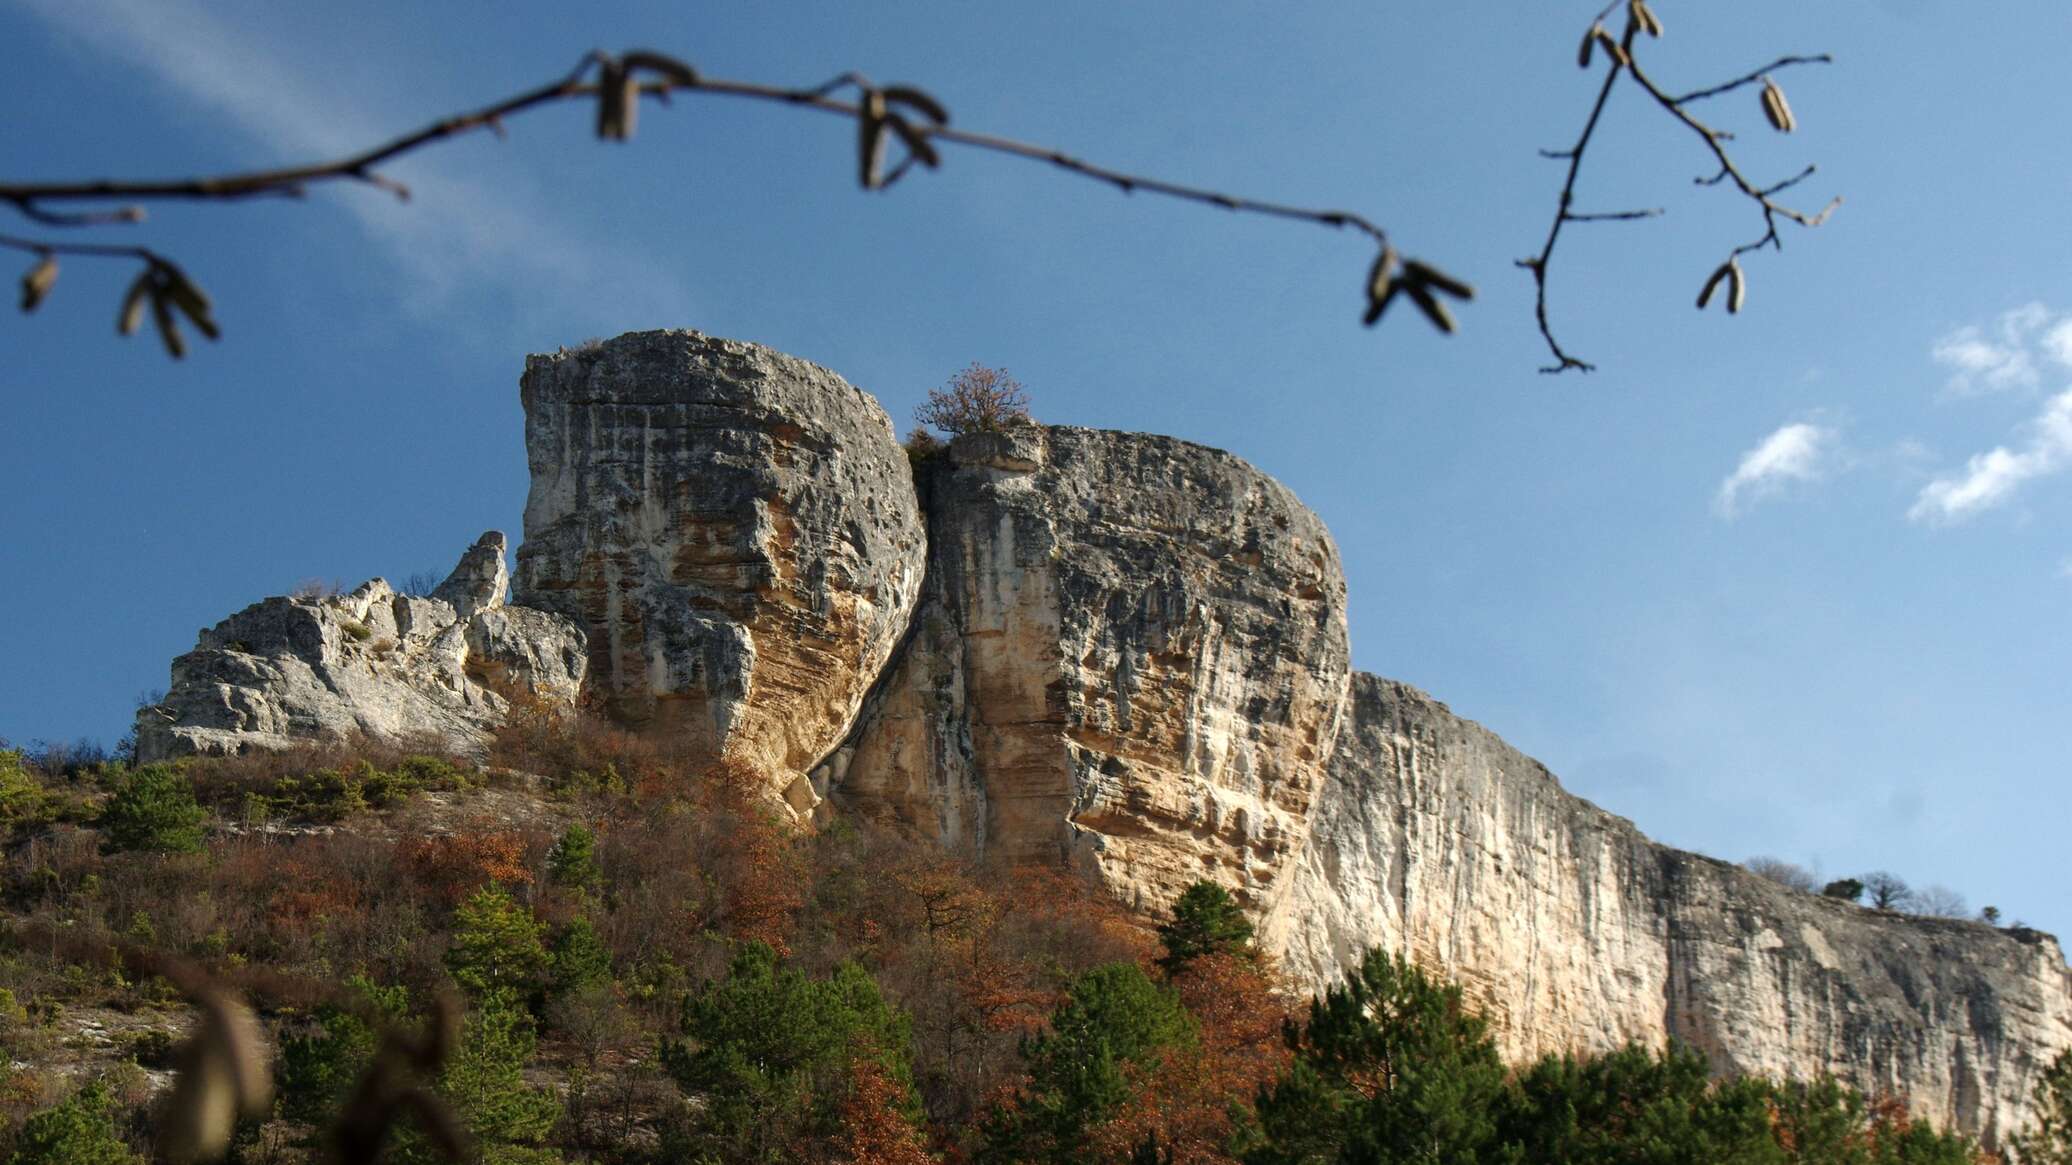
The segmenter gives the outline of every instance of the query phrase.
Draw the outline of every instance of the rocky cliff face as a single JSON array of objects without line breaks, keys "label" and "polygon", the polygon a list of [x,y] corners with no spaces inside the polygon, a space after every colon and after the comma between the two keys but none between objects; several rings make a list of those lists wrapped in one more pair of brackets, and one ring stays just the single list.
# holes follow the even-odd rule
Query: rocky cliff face
[{"label": "rocky cliff face", "polygon": [[520,688],[548,703],[572,707],[584,680],[586,653],[582,629],[556,615],[506,604],[505,537],[494,531],[483,535],[432,597],[397,596],[383,579],[372,579],[346,595],[266,598],[201,633],[196,648],[172,662],[172,683],[163,701],[138,710],[138,758],[145,762],[185,755],[238,753],[252,748],[283,748],[302,740],[364,736],[405,745],[419,743],[457,754],[481,750],[509,705],[499,689]]},{"label": "rocky cliff face", "polygon": [[1720,1071],[1829,1072],[1868,1090],[1905,1094],[1919,1111],[1992,1140],[2026,1123],[2035,1077],[2072,1038],[2072,982],[2055,939],[2032,932],[1889,915],[1782,889],[1730,865],[1652,844],[1630,824],[1564,792],[1547,770],[1413,689],[1349,671],[1343,576],[1328,531],[1285,488],[1231,455],[1169,438],[1035,425],[966,436],[912,469],[876,402],[825,369],[755,346],[684,332],[649,332],[529,361],[522,384],[532,482],[517,590],[530,609],[502,605],[502,543],[473,552],[432,600],[399,599],[377,580],[346,597],[269,600],[223,623],[176,663],[173,695],[139,719],[146,757],[235,748],[336,731],[441,735],[467,749],[503,714],[489,674],[565,701],[583,680],[617,714],[697,756],[733,755],[761,768],[802,821],[861,812],[988,861],[1069,863],[1148,915],[1202,877],[1231,888],[1260,918],[1261,936],[1306,986],[1320,986],[1372,944],[1402,952],[1463,982],[1513,1054],[1680,1039],[1704,1050]]},{"label": "rocky cliff face", "polygon": [[1369,944],[1381,944],[1456,977],[1493,1018],[1511,1055],[1679,1039],[1705,1051],[1718,1070],[1787,1076],[1827,1071],[1867,1091],[1905,1095],[1918,1110],[1993,1140],[2027,1124],[2033,1083],[2059,1049],[2072,1044],[2072,979],[2054,938],[1976,923],[1895,916],[1783,888],[1730,864],[1656,845],[1626,821],[1564,791],[1543,767],[1415,689],[1365,674],[1352,683],[1350,717],[1318,798],[1307,845],[1262,931],[1299,974],[1323,979]]},{"label": "rocky cliff face", "polygon": [[1281,485],[1229,454],[1167,437],[1032,425],[960,437],[925,467],[930,570],[916,633],[856,735],[817,775],[860,809],[914,824],[926,834],[1000,861],[1072,861],[1129,903],[1161,908],[1195,879],[1210,878],[1262,903],[1306,837],[1312,799],[1332,747],[1349,666],[1342,571],[1328,531]]},{"label": "rocky cliff face", "polygon": [[521,601],[568,615],[589,631],[591,684],[620,719],[652,728],[699,755],[738,757],[764,769],[797,811],[809,812],[818,798],[803,777],[842,737],[908,621],[921,584],[925,538],[905,455],[877,402],[824,369],[761,347],[681,331],[633,333],[591,348],[529,359],[521,384],[531,479],[517,585]]}]

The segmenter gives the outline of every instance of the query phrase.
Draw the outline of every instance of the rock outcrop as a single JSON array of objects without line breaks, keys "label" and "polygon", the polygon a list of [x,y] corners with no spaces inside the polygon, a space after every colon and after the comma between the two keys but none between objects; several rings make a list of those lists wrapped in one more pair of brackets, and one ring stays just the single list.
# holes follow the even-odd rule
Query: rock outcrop
[{"label": "rock outcrop", "polygon": [[200,633],[197,647],[173,661],[171,685],[163,701],[138,710],[137,753],[143,762],[194,754],[233,754],[255,748],[276,749],[311,740],[362,736],[404,745],[420,744],[455,753],[479,752],[509,708],[503,691],[522,690],[551,705],[573,706],[583,683],[587,657],[582,629],[555,614],[506,605],[505,536],[493,531],[479,539],[432,597],[398,596],[383,579],[370,580],[348,594],[268,598]]},{"label": "rock outcrop", "polygon": [[1261,930],[1297,973],[1314,981],[1330,976],[1368,945],[1382,945],[1457,979],[1493,1019],[1500,1041],[1514,1057],[1573,1048],[1604,1050],[1634,1039],[1655,1047],[1671,1036],[1704,1051],[1717,1070],[1787,1076],[1827,1072],[1870,1092],[1903,1095],[1920,1112],[1994,1140],[2027,1124],[2035,1078],[2072,1039],[2072,980],[2056,940],[2036,932],[1882,913],[1784,888],[1733,865],[1652,843],[1626,821],[1564,791],[1546,769],[1409,686],[1362,674],[1353,681],[1350,714],[1312,818],[1307,845]]},{"label": "rock outcrop", "polygon": [[516,586],[522,602],[567,614],[590,634],[591,684],[619,719],[648,727],[695,754],[736,757],[763,769],[799,813],[810,812],[818,798],[804,776],[842,737],[908,623],[922,580],[925,538],[908,464],[887,416],[874,400],[824,368],[758,346],[682,331],[632,333],[586,349],[530,358],[521,383],[531,480]]},{"label": "rock outcrop", "polygon": [[1886,914],[1785,889],[1728,864],[1653,844],[1629,823],[1565,792],[1544,768],[1412,688],[1350,671],[1343,576],[1328,530],[1287,489],[1232,455],[1170,438],[1033,424],[964,436],[912,466],[875,401],[825,369],[757,346],[670,330],[530,359],[522,381],[531,482],[516,584],[520,606],[505,605],[502,537],[486,536],[431,599],[397,597],[378,579],[345,596],[267,600],[222,623],[177,661],[167,702],[139,713],[139,748],[147,759],[349,733],[476,747],[502,716],[509,684],[567,704],[581,687],[691,760],[733,757],[759,768],[803,823],[858,812],[992,863],[1067,863],[1148,915],[1203,877],[1232,889],[1259,919],[1261,938],[1305,986],[1318,987],[1375,944],[1460,980],[1512,1055],[1685,1040],[1723,1072],[1829,1073],[1993,1141],[2028,1122],[2034,1080],[2072,1036],[2072,978],[2055,939],[2029,931]]},{"label": "rock outcrop", "polygon": [[1283,486],[1230,454],[1172,438],[1028,424],[999,433],[964,434],[924,467],[930,551],[928,585],[913,637],[859,730],[816,776],[861,810],[912,824],[925,834],[1001,862],[1068,861],[1086,868],[1117,897],[1147,909],[1161,909],[1192,881],[1207,877],[1262,905],[1306,836],[1312,802],[1337,732],[1349,667],[1344,581],[1336,549],[1322,523]]}]

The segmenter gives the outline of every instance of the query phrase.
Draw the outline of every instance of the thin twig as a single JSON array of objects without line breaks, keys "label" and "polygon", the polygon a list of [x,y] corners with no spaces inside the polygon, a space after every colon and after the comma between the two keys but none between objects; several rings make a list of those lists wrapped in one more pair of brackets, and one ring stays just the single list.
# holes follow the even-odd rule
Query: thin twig
[{"label": "thin twig", "polygon": [[1674,98],[1671,103],[1676,105],[1711,98],[1763,80],[1767,74],[1790,66],[1808,64],[1829,64],[1834,60],[1830,54],[1792,55],[1782,57],[1762,68],[1728,82],[1706,89],[1696,91]]},{"label": "thin twig", "polygon": [[[1548,266],[1564,226],[1573,219],[1570,210],[1583,159],[1613,89],[1624,66],[1614,58],[1575,145],[1564,151],[1541,151],[1544,156],[1566,159],[1569,164],[1552,224],[1539,255],[1517,262],[1531,273],[1535,283],[1535,314],[1539,331],[1557,363],[1540,369],[1542,373],[1559,373],[1569,369],[1590,372],[1595,366],[1571,355],[1562,348],[1551,329],[1547,303],[1547,282]],[[1624,40],[1628,61],[1636,28],[1630,21]]]},{"label": "thin twig", "polygon": [[166,259],[149,249],[138,246],[60,242],[0,234],[0,246],[41,255],[61,254],[100,257],[116,257],[137,259],[151,264],[166,264]]}]

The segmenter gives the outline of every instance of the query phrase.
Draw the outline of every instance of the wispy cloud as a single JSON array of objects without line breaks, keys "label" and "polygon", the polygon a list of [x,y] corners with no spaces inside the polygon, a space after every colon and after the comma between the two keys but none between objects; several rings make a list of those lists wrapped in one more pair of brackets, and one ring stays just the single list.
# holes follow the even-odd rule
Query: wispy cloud
[{"label": "wispy cloud", "polygon": [[2038,356],[2072,367],[2072,317],[2062,317],[2053,324],[2051,313],[2041,304],[2031,302],[2003,313],[1990,329],[1977,326],[1961,327],[1938,340],[1932,348],[1933,359],[1951,370],[1946,385],[1952,394],[1963,396],[2037,387],[2039,380]]},{"label": "wispy cloud", "polygon": [[1836,442],[1835,429],[1802,421],[1781,426],[1743,455],[1734,471],[1720,483],[1714,499],[1714,511],[1723,519],[1732,520],[1753,502],[1780,495],[1790,483],[1818,481],[1828,470]]},{"label": "wispy cloud", "polygon": [[1953,524],[2008,502],[2025,483],[2072,468],[2072,388],[2048,398],[2039,414],[2025,425],[2026,438],[2016,447],[2001,445],[1970,458],[1963,472],[1936,478],[1921,490],[1908,515],[1911,520],[1932,524]]},{"label": "wispy cloud", "polygon": [[[338,190],[335,199],[406,281],[405,305],[422,315],[450,311],[462,290],[496,290],[523,300],[539,318],[519,321],[523,327],[552,329],[528,339],[538,343],[574,330],[690,319],[692,296],[678,278],[640,251],[589,236],[509,182],[493,184],[463,174],[432,156],[416,155],[391,168],[416,192],[409,204],[367,189]],[[288,50],[190,0],[17,0],[50,27],[99,53],[142,71],[178,97],[220,116],[282,159],[337,155],[379,141],[431,110],[370,110],[340,81],[326,87],[324,70],[293,68]]]}]

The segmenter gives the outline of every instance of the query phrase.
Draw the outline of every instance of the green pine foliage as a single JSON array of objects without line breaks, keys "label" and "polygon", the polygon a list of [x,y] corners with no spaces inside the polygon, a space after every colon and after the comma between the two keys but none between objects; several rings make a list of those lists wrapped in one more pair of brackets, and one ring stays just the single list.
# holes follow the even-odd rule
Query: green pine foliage
[{"label": "green pine foliage", "polygon": [[549,879],[555,885],[579,892],[594,892],[602,885],[602,875],[596,853],[596,837],[592,830],[579,822],[569,825],[550,850],[547,857]]},{"label": "green pine foliage", "polygon": [[1377,949],[1370,952],[1343,982],[1312,1003],[1307,1023],[1288,1034],[1296,1059],[1285,1077],[1258,1100],[1255,1128],[1242,1131],[1247,1165],[1327,1161],[1478,1162],[1495,1141],[1495,1107],[1505,1085],[1505,1070],[1484,1022],[1465,1007],[1458,987],[1436,982],[1412,965]]},{"label": "green pine foliage", "polygon": [[1193,960],[1202,956],[1245,949],[1252,936],[1253,928],[1238,905],[1223,888],[1207,881],[1197,881],[1188,887],[1174,905],[1173,917],[1157,929],[1166,954],[1158,962],[1170,974],[1176,974]]},{"label": "green pine foliage", "polygon": [[[525,1079],[523,1069],[536,1053],[536,1027],[521,998],[509,991],[496,990],[478,999],[463,1022],[461,1037],[437,1085],[438,1095],[445,1100],[475,1143],[481,1165],[557,1165],[562,1155],[546,1144],[561,1115],[562,1105],[553,1092],[540,1090]],[[415,1128],[406,1126],[390,1159],[402,1165],[434,1165],[445,1160]]]},{"label": "green pine foliage", "polygon": [[116,1126],[111,1099],[104,1085],[95,1080],[60,1103],[35,1114],[24,1123],[6,1165],[141,1165],[141,1159],[127,1146]]},{"label": "green pine foliage", "polygon": [[527,907],[523,906],[501,887],[490,883],[479,888],[456,909],[453,942],[445,960],[455,982],[472,996],[483,997],[500,991],[528,992],[541,984],[549,962],[543,939],[544,927]]},{"label": "green pine foliage", "polygon": [[100,824],[115,849],[173,853],[200,852],[205,835],[206,812],[196,802],[192,784],[178,768],[167,764],[151,764],[134,770],[122,779],[102,811]]},{"label": "green pine foliage", "polygon": [[555,938],[548,957],[549,992],[556,997],[566,996],[592,987],[609,984],[612,978],[611,953],[588,918],[579,916],[568,923]]},{"label": "green pine foliage", "polygon": [[681,1013],[682,1040],[664,1043],[663,1066],[696,1104],[675,1156],[694,1160],[771,1161],[814,1156],[810,1146],[824,1143],[838,1131],[838,1102],[849,1090],[852,1064],[860,1057],[874,1061],[905,1099],[904,1107],[916,1116],[908,1054],[910,1021],[886,1001],[869,973],[854,963],[841,963],[823,980],[783,964],[770,946],[751,941],[738,948],[725,977],[686,997]]},{"label": "green pine foliage", "polygon": [[1030,1081],[1012,1106],[996,1112],[986,1128],[982,1162],[1085,1160],[1089,1129],[1117,1110],[1131,1093],[1131,1068],[1145,1064],[1159,1049],[1193,1044],[1197,1037],[1196,1023],[1171,988],[1152,981],[1137,964],[1117,963],[1095,968],[1075,978],[1044,1033],[1026,1042],[1022,1050]]},{"label": "green pine foliage", "polygon": [[1757,1081],[1745,1080],[1714,1087],[1703,1055],[1675,1046],[1660,1055],[1636,1044],[1599,1056],[1547,1056],[1531,1067],[1504,1096],[1498,1123],[1507,1161],[1588,1161],[1616,1165],[1640,1165],[1667,1160],[1690,1160],[1732,1165],[1765,1165],[1786,1160],[1771,1132],[1767,1090]]},{"label": "green pine foliage", "polygon": [[[374,1057],[379,1042],[378,1033],[358,1012],[328,1003],[316,1009],[311,1030],[282,1039],[280,1062],[280,1106],[283,1117],[319,1127],[331,1119]],[[361,998],[374,1013],[399,1021],[408,1013],[408,992],[402,987],[381,987],[362,974],[348,979],[346,989]]]}]

